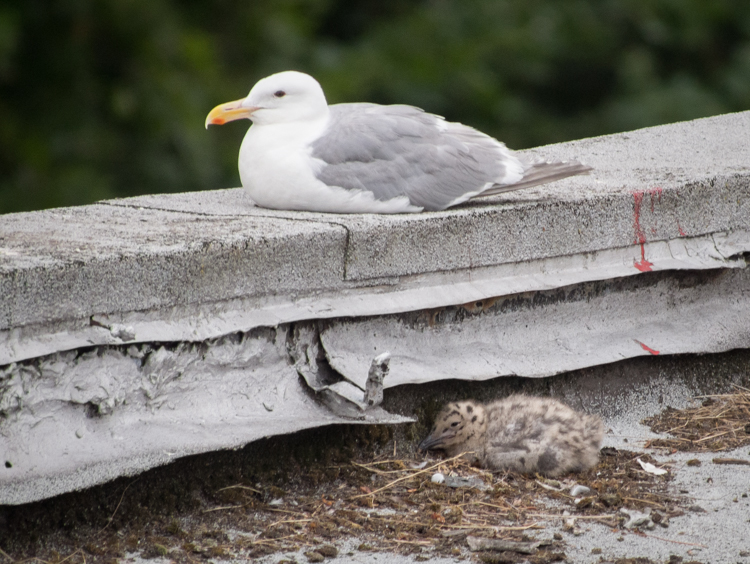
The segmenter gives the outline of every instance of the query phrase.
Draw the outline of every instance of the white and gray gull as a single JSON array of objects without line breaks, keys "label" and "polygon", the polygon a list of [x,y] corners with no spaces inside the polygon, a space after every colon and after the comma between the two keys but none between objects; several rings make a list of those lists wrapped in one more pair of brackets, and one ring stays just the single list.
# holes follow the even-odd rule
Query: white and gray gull
[{"label": "white and gray gull", "polygon": [[311,76],[295,71],[286,71],[265,78],[256,83],[246,98],[219,105],[207,115],[206,126],[245,118],[253,122],[242,143],[239,156],[239,169],[241,182],[257,205],[267,208],[342,213],[398,213],[442,210],[481,196],[488,196],[546,183],[570,176],[587,173],[590,168],[576,161],[546,162],[515,154],[499,141],[468,126],[450,122],[413,106],[360,103],[328,105],[320,84]]}]

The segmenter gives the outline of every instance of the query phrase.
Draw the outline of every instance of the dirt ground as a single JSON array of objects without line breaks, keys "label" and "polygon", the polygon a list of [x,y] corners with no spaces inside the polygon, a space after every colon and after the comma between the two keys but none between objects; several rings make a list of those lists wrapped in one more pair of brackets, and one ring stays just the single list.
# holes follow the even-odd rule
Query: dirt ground
[{"label": "dirt ground", "polygon": [[[132,554],[144,559],[160,558],[179,563],[248,559],[296,552],[312,563],[335,558],[343,545],[353,552],[384,552],[410,556],[417,561],[446,556],[489,562],[520,562],[543,563],[567,560],[567,542],[558,529],[574,533],[586,523],[601,523],[614,532],[654,536],[673,519],[691,510],[692,500],[669,486],[674,474],[645,452],[610,447],[602,449],[599,465],[589,471],[554,480],[511,473],[491,474],[458,458],[445,460],[437,456],[399,455],[398,440],[404,438],[390,427],[348,427],[316,430],[259,441],[239,451],[203,455],[87,490],[24,506],[0,508],[0,562],[38,562],[54,564],[115,563]],[[717,452],[750,444],[750,391],[737,386],[732,393],[699,398],[696,407],[680,410],[668,409],[645,422],[655,431],[669,434],[646,445],[666,452],[689,451]],[[714,463],[748,465],[748,461],[715,457]],[[445,483],[433,483],[436,472],[445,476]],[[649,563],[648,558],[619,561]]]}]

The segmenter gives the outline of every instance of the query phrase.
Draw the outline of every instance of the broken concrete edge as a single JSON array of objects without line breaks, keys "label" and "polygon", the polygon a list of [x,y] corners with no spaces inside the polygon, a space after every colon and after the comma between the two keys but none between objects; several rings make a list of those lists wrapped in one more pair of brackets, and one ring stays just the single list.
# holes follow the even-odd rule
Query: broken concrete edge
[{"label": "broken concrete edge", "polygon": [[385,388],[414,384],[432,384],[441,380],[478,381],[501,377],[542,378],[641,356],[719,353],[730,350],[750,348],[750,299],[750,268],[652,272],[641,276],[590,282],[562,288],[500,297],[462,305],[398,314],[317,322],[320,329],[320,349],[325,352],[328,367],[362,389],[372,357],[386,350],[391,356],[389,377],[384,383]]},{"label": "broken concrete edge", "polygon": [[744,254],[750,253],[750,231],[739,230],[727,233],[715,233],[698,237],[642,243],[628,247],[487,267],[402,277],[396,283],[352,288],[326,292],[317,292],[312,296],[278,295],[242,298],[143,311],[136,311],[26,326],[0,331],[0,366],[57,352],[95,345],[114,345],[152,342],[201,341],[240,331],[304,320],[381,315],[462,304],[495,297],[562,287],[585,282],[631,276],[650,271],[745,268]]},{"label": "broken concrete edge", "polygon": [[747,321],[750,311],[745,295],[750,291],[750,269],[726,269],[654,272],[643,276],[591,282],[566,289],[491,300],[485,304],[389,316],[301,322],[226,336],[209,342],[107,346],[64,352],[0,368],[3,453],[10,464],[0,474],[0,500],[38,499],[64,491],[59,488],[98,483],[109,475],[100,470],[131,459],[159,461],[165,452],[171,457],[237,446],[262,437],[333,423],[395,423],[413,420],[368,407],[366,393],[374,362],[384,362],[384,349],[390,358],[386,387],[449,379],[484,380],[513,375],[538,378],[571,370],[614,363],[628,357],[750,349]]},{"label": "broken concrete edge", "polygon": [[[182,457],[209,451],[235,449],[262,438],[335,424],[399,424],[413,422],[415,418],[386,412],[382,407],[367,404],[365,393],[329,370],[315,348],[318,335],[316,328],[282,326],[225,337],[200,344],[106,346],[55,354],[0,368],[0,504],[22,504],[106,482],[122,475],[133,475]],[[325,386],[309,387],[300,376],[302,367],[329,383]],[[349,396],[338,394],[334,381],[349,387]]]},{"label": "broken concrete edge", "polygon": [[[746,133],[750,123],[750,111],[538,148],[530,152],[552,159],[581,158],[594,167],[592,176],[567,179],[537,189],[521,190],[442,212],[396,216],[323,214],[266,210],[253,207],[242,189],[150,196],[103,202],[95,205],[3,216],[0,226],[0,294],[7,298],[0,302],[0,364],[91,344],[172,340],[200,340],[256,326],[269,326],[298,319],[342,316],[350,307],[356,316],[381,313],[362,304],[377,294],[392,294],[385,299],[388,312],[448,305],[515,291],[532,291],[540,285],[489,288],[464,287],[465,295],[437,285],[433,300],[413,302],[415,292],[400,292],[411,280],[419,284],[432,278],[461,282],[485,274],[494,276],[492,269],[534,263],[546,268],[555,258],[596,256],[607,251],[623,252],[620,275],[637,274],[643,269],[672,268],[649,257],[654,244],[750,231],[750,169],[746,157]],[[548,284],[577,283],[573,279],[544,282]],[[206,324],[188,319],[205,314]]]},{"label": "broken concrete edge", "polygon": [[[0,304],[4,328],[1,339],[11,356],[28,346],[30,361],[11,361],[3,367],[1,408],[12,420],[3,422],[3,450],[15,461],[2,476],[11,491],[28,482],[41,488],[64,475],[67,487],[95,477],[102,464],[164,453],[175,457],[244,443],[269,434],[284,434],[292,418],[319,427],[337,416],[329,411],[338,407],[360,419],[364,375],[335,365],[336,354],[327,354],[327,370],[310,370],[314,384],[300,384],[305,368],[290,364],[283,337],[286,322],[395,314],[476,302],[491,298],[564,287],[657,271],[740,272],[750,237],[750,171],[736,151],[725,157],[727,139],[736,142],[750,111],[737,118],[728,116],[634,133],[635,142],[622,135],[539,149],[550,153],[592,148],[592,160],[600,159],[597,179],[571,179],[544,190],[546,200],[533,190],[455,210],[409,217],[383,216],[336,217],[252,209],[217,214],[200,210],[206,200],[222,205],[242,192],[150,197],[155,207],[136,208],[134,201],[17,215],[0,226],[0,291],[9,298]],[[746,330],[733,324],[709,343],[692,343],[682,352],[705,352],[745,346]],[[671,156],[641,148],[644,136],[664,145],[665,135],[683,147]],[[627,355],[650,354],[647,343],[626,335]],[[704,146],[707,126],[712,137],[698,167],[692,147],[699,137]],[[399,355],[394,356],[387,385],[399,383]],[[510,365],[481,377],[522,373]],[[553,371],[531,367],[530,376],[543,376],[564,370],[560,365]],[[50,231],[39,230],[33,218],[48,218]],[[133,222],[156,222],[143,232],[133,229]],[[316,402],[308,397],[315,386],[322,388]],[[255,341],[237,333],[245,329],[255,333]],[[67,353],[55,347],[69,336]],[[214,344],[206,341],[217,335],[228,335]],[[227,352],[237,342],[250,347]],[[68,229],[69,220],[77,221],[77,231]],[[98,235],[107,236],[106,244],[98,246]],[[613,160],[626,166],[614,172]],[[186,211],[168,210],[185,203]],[[495,338],[490,354],[498,357]],[[539,344],[538,334],[525,342]],[[369,350],[365,373],[374,355]]]},{"label": "broken concrete edge", "polygon": [[[0,479],[0,505],[20,505],[30,503],[74,491],[79,491],[123,477],[135,476],[147,470],[168,464],[187,456],[222,450],[235,450],[257,440],[323,426],[340,424],[359,425],[392,425],[415,422],[413,418],[391,414],[381,410],[370,412],[366,418],[354,419],[339,417],[323,416],[313,419],[305,420],[288,418],[296,424],[262,434],[254,433],[242,435],[240,439],[232,442],[220,441],[210,447],[204,445],[191,449],[177,449],[145,454],[133,454],[109,460],[94,462],[82,467],[35,477],[11,481]],[[229,430],[222,426],[216,429],[217,435]]]}]

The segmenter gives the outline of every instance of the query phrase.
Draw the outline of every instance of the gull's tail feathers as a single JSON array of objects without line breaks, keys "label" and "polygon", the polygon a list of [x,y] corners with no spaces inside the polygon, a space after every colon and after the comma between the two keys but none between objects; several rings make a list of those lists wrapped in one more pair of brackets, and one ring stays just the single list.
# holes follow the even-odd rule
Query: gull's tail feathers
[{"label": "gull's tail feathers", "polygon": [[509,185],[496,185],[474,197],[484,197],[527,188],[548,183],[572,176],[587,174],[594,169],[577,161],[558,161],[554,162],[540,161],[531,161],[525,169],[523,177],[519,182]]}]

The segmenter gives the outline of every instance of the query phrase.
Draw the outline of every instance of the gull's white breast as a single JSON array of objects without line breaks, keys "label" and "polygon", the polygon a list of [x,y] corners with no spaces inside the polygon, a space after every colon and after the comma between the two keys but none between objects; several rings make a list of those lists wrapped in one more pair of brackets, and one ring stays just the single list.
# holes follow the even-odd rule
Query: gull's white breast
[{"label": "gull's white breast", "polygon": [[242,142],[239,157],[239,169],[241,181],[253,200],[262,207],[277,209],[354,213],[393,213],[421,211],[421,207],[411,205],[407,197],[403,196],[386,201],[376,200],[371,192],[359,190],[350,190],[336,186],[329,186],[317,179],[316,174],[326,165],[325,161],[311,157],[311,144],[324,134],[329,122],[328,114],[315,120],[251,126]]}]

